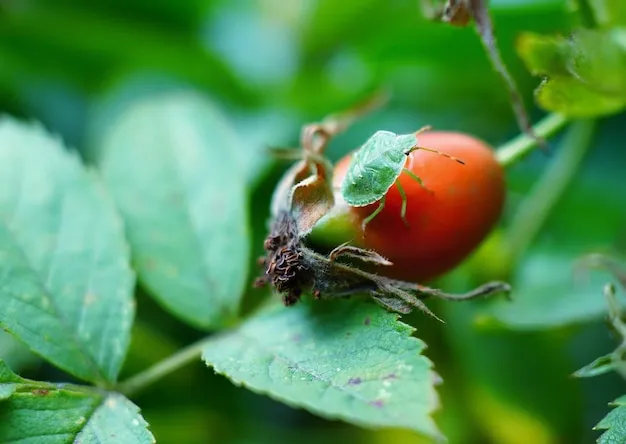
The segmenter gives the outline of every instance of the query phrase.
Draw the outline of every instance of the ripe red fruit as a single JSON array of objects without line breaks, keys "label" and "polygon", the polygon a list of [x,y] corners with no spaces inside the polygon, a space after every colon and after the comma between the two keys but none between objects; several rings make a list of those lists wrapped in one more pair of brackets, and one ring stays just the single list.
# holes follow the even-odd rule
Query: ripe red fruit
[{"label": "ripe red fruit", "polygon": [[[506,191],[503,169],[496,159],[492,148],[479,139],[461,133],[433,131],[419,135],[419,145],[439,150],[464,161],[465,166],[437,154],[421,150],[414,151],[408,156],[405,167],[423,180],[423,187],[404,172],[399,178],[407,196],[407,228],[401,218],[401,198],[396,185],[392,186],[386,196],[386,204],[382,212],[366,226],[364,238],[360,223],[378,207],[378,203],[362,207],[349,207],[342,203],[317,226],[311,237],[314,242],[332,243],[349,240],[355,245],[374,250],[391,261],[393,266],[380,268],[379,272],[391,277],[415,282],[428,280],[441,275],[457,266],[479,245],[496,224],[502,212]],[[350,163],[349,154],[336,163],[333,180],[334,188],[338,190]],[[329,239],[324,239],[326,230]]]}]

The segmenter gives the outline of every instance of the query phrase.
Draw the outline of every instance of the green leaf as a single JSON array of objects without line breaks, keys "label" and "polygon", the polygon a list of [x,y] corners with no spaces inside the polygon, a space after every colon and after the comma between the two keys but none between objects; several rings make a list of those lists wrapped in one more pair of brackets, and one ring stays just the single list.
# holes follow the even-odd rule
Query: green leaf
[{"label": "green leaf", "polygon": [[606,95],[612,95],[626,98],[626,77],[623,72],[626,68],[626,28],[616,28],[609,30],[602,31],[581,29],[573,36],[570,72],[573,76],[593,90],[598,91]]},{"label": "green leaf", "polygon": [[26,381],[11,371],[11,369],[0,359],[0,383],[18,383]]},{"label": "green leaf", "polygon": [[608,430],[601,435],[597,442],[600,444],[614,444],[626,442],[626,395],[624,395],[615,400],[611,405],[616,407],[594,427],[594,430]]},{"label": "green leaf", "polygon": [[578,30],[569,39],[553,36],[545,36],[529,33],[523,34],[518,43],[518,52],[534,75],[546,77],[535,93],[538,104],[546,110],[558,112],[573,118],[594,117],[617,113],[626,107],[626,81],[622,73],[626,70],[626,29],[617,28],[606,30]]},{"label": "green leaf", "polygon": [[0,420],[0,442],[59,443],[75,442],[99,444],[118,443],[132,444],[155,443],[154,437],[148,430],[147,424],[134,404],[120,394],[103,392],[93,388],[26,380],[14,374],[0,360]]},{"label": "green leaf", "polygon": [[567,41],[557,36],[545,36],[529,32],[521,34],[517,42],[517,50],[524,59],[527,68],[534,76],[540,76],[549,73],[553,76],[568,76],[567,63],[570,47]]},{"label": "green leaf", "polygon": [[29,348],[9,334],[0,330],[0,358],[4,360],[10,367],[18,370],[27,367],[34,365],[41,361],[41,358],[30,351]]},{"label": "green leaf", "polygon": [[531,252],[519,267],[512,281],[511,302],[502,299],[490,301],[476,315],[475,322],[487,325],[494,322],[502,324],[509,328],[522,330],[545,329],[577,323],[587,322],[599,319],[607,314],[607,304],[602,292],[605,284],[613,279],[608,271],[599,270],[584,275],[575,271],[575,262],[579,257],[562,252],[538,249]]},{"label": "green leaf", "polygon": [[626,3],[622,0],[589,0],[588,3],[594,15],[595,19],[599,26],[606,27],[620,26],[626,25]]},{"label": "green leaf", "polygon": [[374,305],[358,301],[354,303],[336,300],[326,303],[317,300],[311,305],[304,303],[291,307],[273,305],[251,318],[237,329],[216,337],[203,349],[203,359],[219,373],[225,375],[234,382],[293,406],[301,407],[326,418],[337,418],[365,427],[399,427],[411,429],[430,436],[440,436],[430,414],[438,407],[438,398],[434,388],[438,376],[433,372],[431,362],[422,355],[425,345],[421,340],[410,336],[414,329],[398,321],[396,316]]},{"label": "green leaf", "polygon": [[126,353],[135,309],[133,297],[134,276],[129,266],[129,252],[123,236],[123,229],[114,208],[95,175],[84,170],[76,156],[67,152],[60,141],[48,134],[40,126],[29,125],[6,118],[0,121],[0,271],[0,325],[42,357],[75,376],[93,382],[110,383],[115,381]]},{"label": "green leaf", "polygon": [[19,376],[15,375],[5,363],[0,359],[0,401],[3,401],[9,398],[15,391],[16,387],[16,383],[19,383],[23,381]]},{"label": "green leaf", "polygon": [[75,442],[99,444],[104,443],[152,443],[156,442],[154,438],[148,429],[148,424],[141,415],[138,407],[122,395],[115,393],[110,393],[105,397],[101,398],[100,403],[80,432],[76,437]]},{"label": "green leaf", "polygon": [[626,101],[621,97],[613,97],[596,92],[591,90],[578,81],[572,78],[557,78],[544,81],[535,92],[536,99],[539,105],[546,110],[551,111],[559,112],[572,118],[589,118],[617,113],[625,107]]},{"label": "green leaf", "polygon": [[245,169],[239,156],[240,142],[218,110],[199,96],[191,93],[169,93],[142,100],[130,106],[120,117],[102,143],[100,165],[104,176],[125,220],[139,278],[164,307],[182,319],[200,328],[214,328],[228,323],[236,316],[248,273],[249,241]]}]

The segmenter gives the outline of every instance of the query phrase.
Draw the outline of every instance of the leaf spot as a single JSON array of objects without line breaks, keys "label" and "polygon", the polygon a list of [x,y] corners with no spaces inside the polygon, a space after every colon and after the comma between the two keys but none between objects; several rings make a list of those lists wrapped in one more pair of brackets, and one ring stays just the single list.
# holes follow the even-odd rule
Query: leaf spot
[{"label": "leaf spot", "polygon": [[371,321],[369,317],[366,317],[364,321],[364,325],[370,325]]},{"label": "leaf spot", "polygon": [[372,401],[369,403],[375,407],[380,408],[382,408],[384,405],[384,401],[379,399],[377,400]]},{"label": "leaf spot", "polygon": [[30,392],[34,395],[37,396],[46,396],[49,394],[49,390],[45,389],[34,389]]},{"label": "leaf spot", "polygon": [[353,378],[350,378],[348,382],[349,385],[357,385],[361,384],[362,380],[361,378],[357,377]]}]

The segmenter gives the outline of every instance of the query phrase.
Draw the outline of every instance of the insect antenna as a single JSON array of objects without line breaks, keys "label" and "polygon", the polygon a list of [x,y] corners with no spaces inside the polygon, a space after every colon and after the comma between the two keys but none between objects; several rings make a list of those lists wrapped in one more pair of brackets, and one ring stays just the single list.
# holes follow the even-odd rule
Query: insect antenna
[{"label": "insect antenna", "polygon": [[459,159],[441,151],[431,148],[424,147],[420,146],[415,146],[404,153],[408,156],[411,153],[418,150],[422,150],[434,153],[450,159],[459,163],[465,166],[465,162],[463,160]]}]

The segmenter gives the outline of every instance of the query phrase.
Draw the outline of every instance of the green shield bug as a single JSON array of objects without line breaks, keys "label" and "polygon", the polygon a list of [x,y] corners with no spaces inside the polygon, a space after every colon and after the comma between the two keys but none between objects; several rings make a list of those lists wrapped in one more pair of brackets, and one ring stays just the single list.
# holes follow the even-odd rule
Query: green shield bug
[{"label": "green shield bug", "polygon": [[362,222],[362,229],[384,209],[386,192],[395,184],[402,198],[401,217],[407,228],[406,214],[407,200],[405,191],[398,180],[403,171],[423,186],[422,180],[412,172],[404,168],[407,157],[411,152],[418,150],[430,151],[449,158],[464,165],[463,161],[436,150],[418,146],[417,136],[421,133],[430,129],[427,125],[413,134],[399,135],[389,131],[380,130],[375,133],[353,154],[349,167],[341,186],[341,194],[348,205],[357,207],[364,206],[380,201],[378,208]]}]

